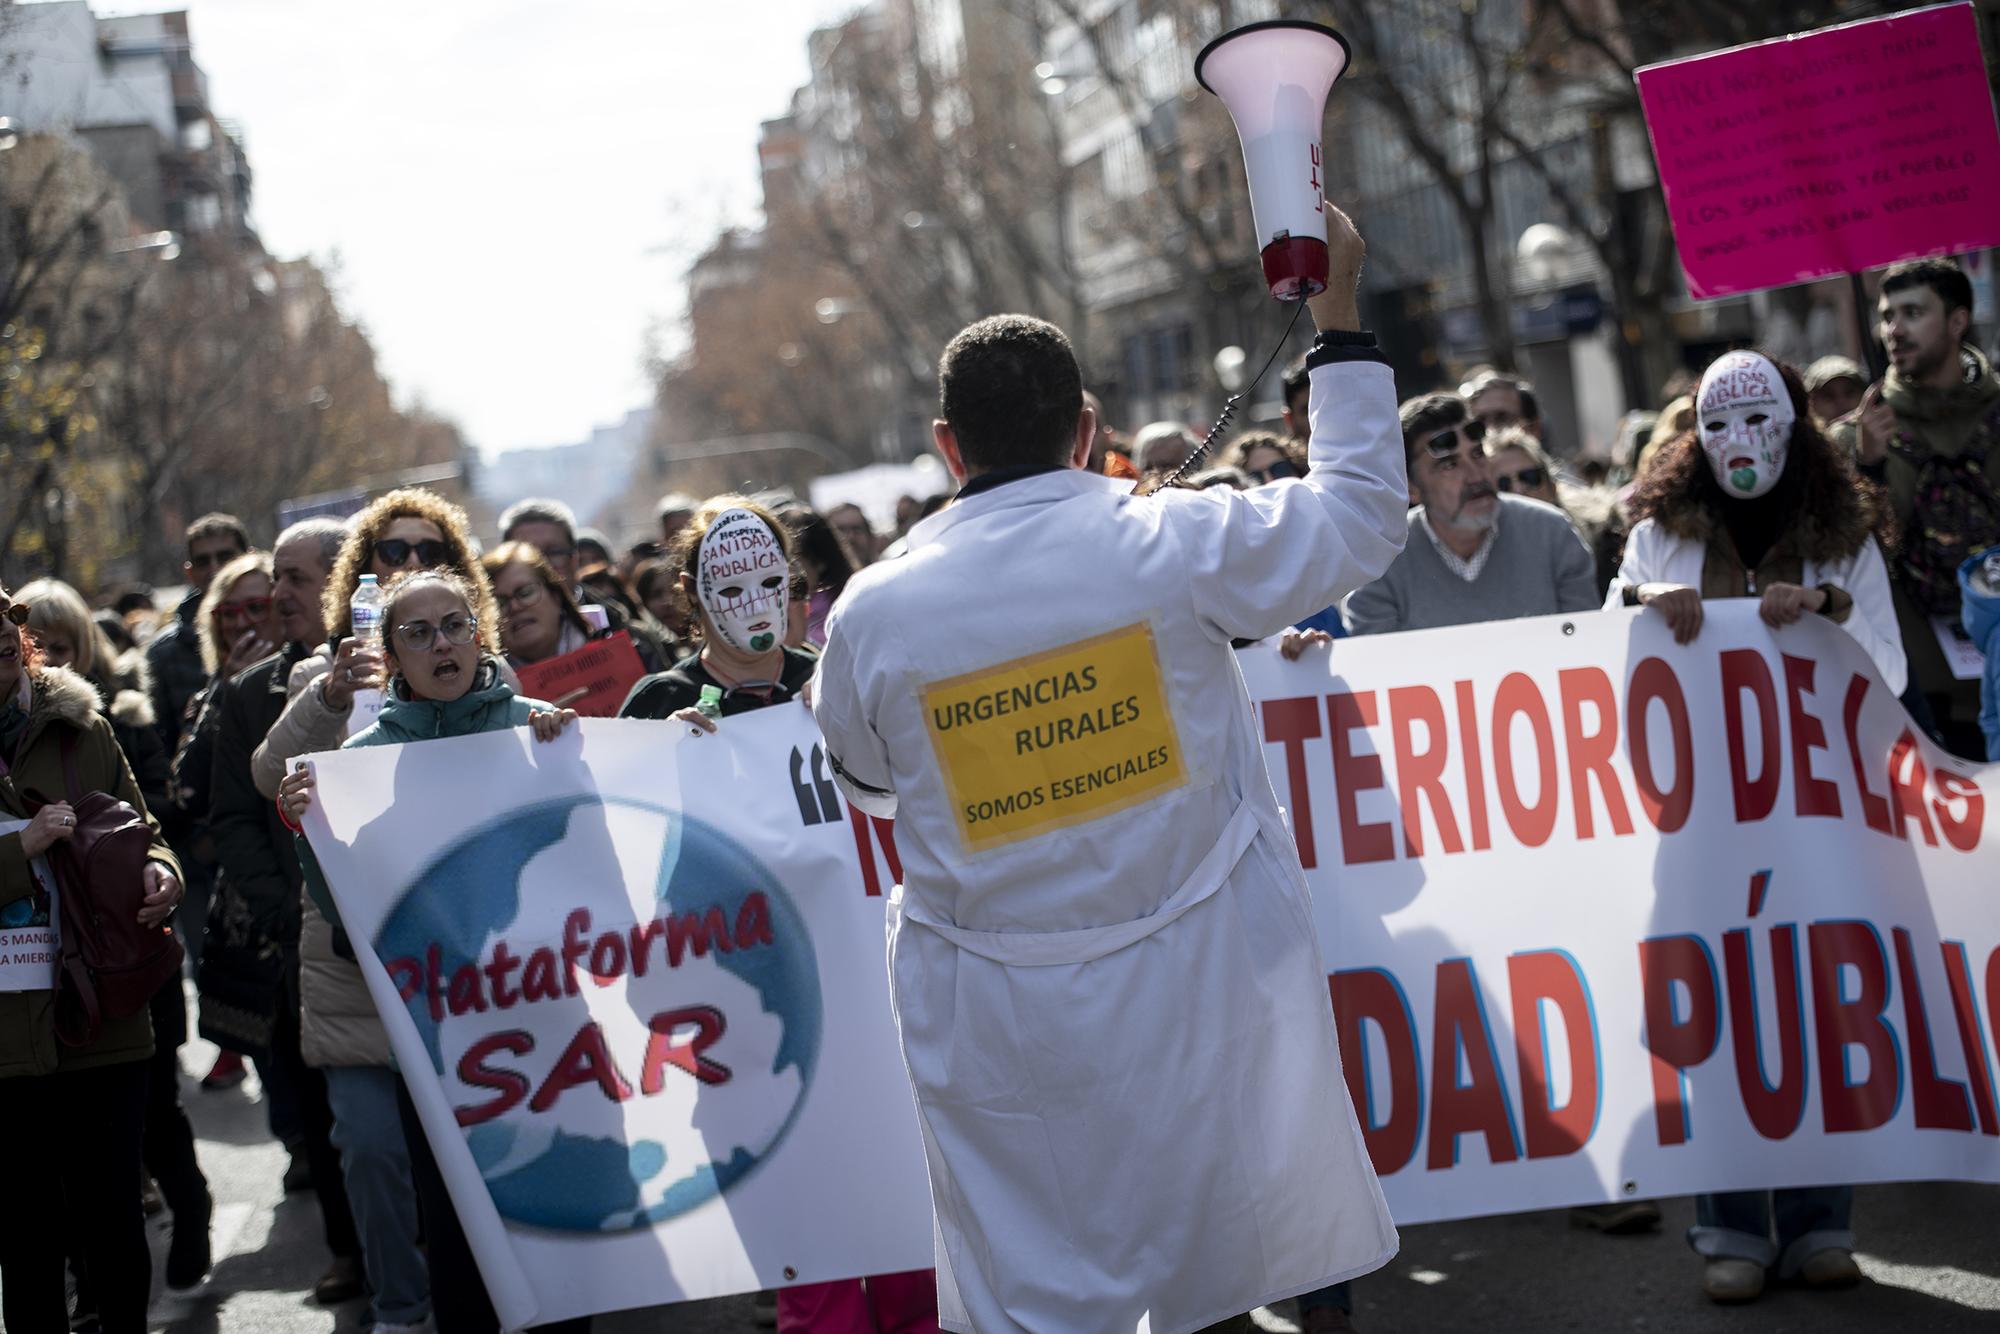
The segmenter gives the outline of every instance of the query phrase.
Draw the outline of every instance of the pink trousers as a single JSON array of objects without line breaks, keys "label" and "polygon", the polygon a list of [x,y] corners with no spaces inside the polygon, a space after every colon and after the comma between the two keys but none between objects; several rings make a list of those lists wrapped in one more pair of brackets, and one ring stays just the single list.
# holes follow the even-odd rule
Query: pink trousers
[{"label": "pink trousers", "polygon": [[777,1328],[780,1334],[938,1334],[935,1277],[932,1269],[799,1286],[780,1290],[777,1295]]}]

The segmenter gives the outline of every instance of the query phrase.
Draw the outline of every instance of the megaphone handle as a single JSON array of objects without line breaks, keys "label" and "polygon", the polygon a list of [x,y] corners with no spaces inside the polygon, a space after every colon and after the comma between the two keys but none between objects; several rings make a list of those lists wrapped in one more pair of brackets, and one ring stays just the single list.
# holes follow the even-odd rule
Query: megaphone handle
[{"label": "megaphone handle", "polygon": [[1159,489],[1168,489],[1180,483],[1194,464],[1205,456],[1234,417],[1242,397],[1255,389],[1287,344],[1306,306],[1306,300],[1302,297],[1294,300],[1294,314],[1269,357],[1257,374],[1243,389],[1226,400],[1215,421],[1202,441],[1161,485]]}]

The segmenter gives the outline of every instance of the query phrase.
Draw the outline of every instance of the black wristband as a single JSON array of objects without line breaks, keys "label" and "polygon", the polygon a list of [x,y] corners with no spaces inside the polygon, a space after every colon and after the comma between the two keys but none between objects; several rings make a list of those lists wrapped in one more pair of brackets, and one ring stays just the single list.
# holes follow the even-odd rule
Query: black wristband
[{"label": "black wristband", "polygon": [[1379,349],[1375,335],[1369,331],[1328,330],[1320,332],[1306,358],[1306,365],[1309,370],[1325,365],[1355,362],[1371,362],[1387,365],[1387,359]]}]

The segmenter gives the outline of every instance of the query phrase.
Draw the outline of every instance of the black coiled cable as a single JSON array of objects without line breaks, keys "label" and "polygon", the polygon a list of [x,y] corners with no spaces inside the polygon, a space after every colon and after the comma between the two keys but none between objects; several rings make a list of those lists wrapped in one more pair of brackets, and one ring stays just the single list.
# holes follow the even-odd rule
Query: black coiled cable
[{"label": "black coiled cable", "polygon": [[1269,357],[1257,374],[1244,388],[1228,398],[1204,439],[1161,485],[1159,489],[1167,489],[1178,485],[1197,461],[1207,453],[1235,416],[1241,399],[1253,391],[1277,359],[1287,344],[1307,304],[1303,298],[1295,303],[1294,313]]}]

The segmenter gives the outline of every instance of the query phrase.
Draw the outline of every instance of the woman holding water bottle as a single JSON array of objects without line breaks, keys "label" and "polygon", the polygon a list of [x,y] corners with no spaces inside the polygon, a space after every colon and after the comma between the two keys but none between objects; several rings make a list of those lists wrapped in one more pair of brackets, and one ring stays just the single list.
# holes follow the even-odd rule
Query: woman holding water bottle
[{"label": "woman holding water bottle", "polygon": [[[419,1326],[432,1308],[428,1277],[419,1251],[408,1155],[396,1111],[386,1041],[358,973],[329,922],[308,902],[302,906],[299,947],[299,1047],[306,1065],[323,1072],[342,1178],[351,1205],[380,1324]],[[253,779],[266,798],[274,798],[293,757],[333,749],[374,722],[387,678],[382,619],[390,582],[412,571],[441,569],[460,576],[483,624],[492,624],[491,594],[471,548],[464,512],[429,491],[413,488],[389,492],[355,517],[327,580],[323,604],[328,643],[296,665],[288,678],[289,702],[251,758]]]}]

